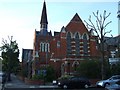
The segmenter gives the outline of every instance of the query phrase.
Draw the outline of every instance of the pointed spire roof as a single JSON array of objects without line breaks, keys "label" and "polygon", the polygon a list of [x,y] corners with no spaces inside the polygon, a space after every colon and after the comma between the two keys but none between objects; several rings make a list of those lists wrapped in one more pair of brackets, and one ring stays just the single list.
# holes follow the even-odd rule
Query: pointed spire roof
[{"label": "pointed spire roof", "polygon": [[76,13],[72,19],[71,22],[82,22],[82,21],[78,14]]},{"label": "pointed spire roof", "polygon": [[52,36],[52,33],[50,29],[49,35]]},{"label": "pointed spire roof", "polygon": [[61,28],[61,32],[65,33],[66,31],[65,32],[65,28],[64,26]]},{"label": "pointed spire roof", "polygon": [[47,17],[46,4],[46,2],[44,0],[43,6],[41,18],[40,24],[44,23],[48,24]]}]

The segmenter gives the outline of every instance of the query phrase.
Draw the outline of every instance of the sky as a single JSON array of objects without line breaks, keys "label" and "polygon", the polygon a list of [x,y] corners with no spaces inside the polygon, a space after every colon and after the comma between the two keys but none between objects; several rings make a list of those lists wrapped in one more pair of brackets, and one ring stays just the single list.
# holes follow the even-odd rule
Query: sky
[{"label": "sky", "polygon": [[[0,47],[2,44],[2,38],[8,40],[8,36],[13,36],[13,40],[16,40],[18,44],[20,51],[20,60],[21,58],[22,48],[27,49],[33,49],[33,44],[34,34],[35,28],[38,32],[40,29],[40,24],[41,16],[43,5],[44,0],[0,0]],[[92,12],[96,12],[98,9],[100,14],[103,14],[104,10],[106,10],[108,15],[108,13],[111,13],[106,22],[111,21],[113,22],[107,26],[106,30],[112,30],[111,34],[114,36],[117,36],[118,34],[118,21],[117,17],[118,5],[118,1],[120,0],[88,0],[90,1],[86,0],[45,0],[46,2],[48,22],[48,31],[52,30],[52,34],[55,31],[60,31],[62,27],[67,25],[76,13],[78,13],[78,14],[84,23],[84,20],[88,21],[89,16],[91,15],[93,21],[94,21],[94,17]]]}]

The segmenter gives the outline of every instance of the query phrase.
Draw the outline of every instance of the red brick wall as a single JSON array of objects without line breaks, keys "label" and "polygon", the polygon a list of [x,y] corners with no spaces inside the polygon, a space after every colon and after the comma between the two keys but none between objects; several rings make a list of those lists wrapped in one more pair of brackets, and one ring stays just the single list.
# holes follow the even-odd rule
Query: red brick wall
[{"label": "red brick wall", "polygon": [[[87,36],[91,36],[88,34],[90,34],[85,26],[83,22],[73,22],[73,21],[69,23],[68,24],[65,28],[66,32],[61,32],[56,36],[51,37],[45,36],[47,37],[40,37],[42,36],[36,37],[35,35],[34,44],[34,50],[32,51],[36,51],[36,49],[39,53],[39,55],[40,57],[44,57],[45,59],[46,53],[40,52],[38,51],[40,51],[40,42],[43,41],[41,42],[46,41],[44,42],[48,41],[50,44],[50,52],[47,54],[49,54],[49,58],[47,58],[48,60],[48,64],[51,64],[56,70],[59,76],[60,74],[61,64],[65,62],[62,59],[66,58],[66,51],[67,47],[66,42],[66,36],[67,32],[71,32],[74,36],[75,32],[79,32],[81,38],[83,34],[86,33],[89,35]],[[95,57],[99,55],[100,55],[97,49],[96,48],[96,40],[95,42],[94,37],[89,37],[89,44],[88,44],[90,48],[89,47],[90,53],[89,52],[90,56],[95,56]],[[72,66],[72,65],[74,61],[74,57],[73,56],[73,60],[69,61],[70,63],[70,71],[74,71],[73,67]],[[51,58],[56,59],[56,58],[60,60],[61,61],[55,61],[57,62],[51,61],[50,60]],[[57,42],[60,41],[60,45],[59,49],[57,46]],[[47,63],[39,63],[39,67],[41,64],[45,64]],[[36,58],[40,61],[41,62],[41,58]],[[82,42],[82,39],[80,39],[80,42]],[[83,50],[83,48],[80,48],[80,50]],[[81,54],[84,52],[79,53]],[[81,46],[83,45],[82,43]],[[68,71],[67,68],[66,70]],[[94,40],[91,40],[92,39]],[[34,52],[33,53],[34,55]],[[79,61],[80,63],[80,60]]]}]

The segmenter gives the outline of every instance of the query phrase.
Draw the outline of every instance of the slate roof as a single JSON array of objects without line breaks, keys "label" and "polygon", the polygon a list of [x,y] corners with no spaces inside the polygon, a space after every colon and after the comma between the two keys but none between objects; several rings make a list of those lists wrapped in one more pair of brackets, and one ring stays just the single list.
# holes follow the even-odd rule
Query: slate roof
[{"label": "slate roof", "polygon": [[[34,31],[36,32],[36,36],[43,36],[43,32],[39,31]],[[52,36],[52,32],[50,31],[51,32],[46,32],[46,36]]]},{"label": "slate roof", "polygon": [[44,23],[48,24],[47,16],[46,5],[46,4],[44,0],[43,7],[41,18],[40,24]]},{"label": "slate roof", "polygon": [[115,36],[117,37],[105,37],[106,43],[109,45],[116,45],[120,44],[120,36]]}]

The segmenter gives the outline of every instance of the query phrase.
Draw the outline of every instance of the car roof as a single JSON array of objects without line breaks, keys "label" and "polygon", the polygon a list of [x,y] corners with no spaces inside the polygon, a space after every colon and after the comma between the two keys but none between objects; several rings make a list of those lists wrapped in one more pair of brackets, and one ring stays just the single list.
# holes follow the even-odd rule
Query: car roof
[{"label": "car roof", "polygon": [[76,76],[78,77],[75,76],[70,78],[74,78],[85,79],[89,79],[85,77]]},{"label": "car roof", "polygon": [[120,77],[120,75],[113,75],[115,76],[111,76],[114,77]]}]

